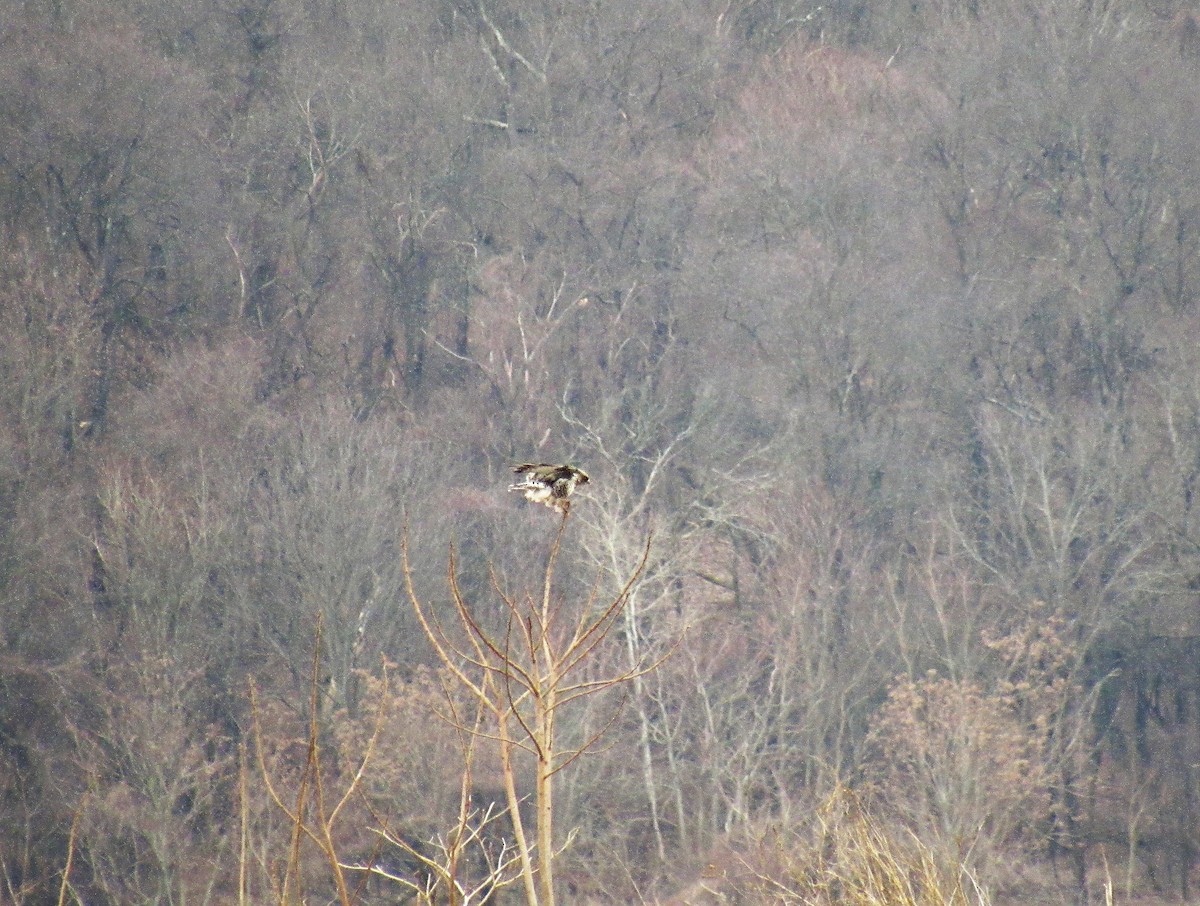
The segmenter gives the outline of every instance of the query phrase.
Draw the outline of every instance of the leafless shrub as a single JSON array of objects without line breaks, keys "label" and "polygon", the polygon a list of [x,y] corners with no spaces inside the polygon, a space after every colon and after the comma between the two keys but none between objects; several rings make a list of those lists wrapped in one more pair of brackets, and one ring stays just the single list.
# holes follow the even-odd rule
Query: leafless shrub
[{"label": "leafless shrub", "polygon": [[1086,715],[1071,673],[1078,654],[1064,639],[1064,622],[1055,615],[1044,616],[1036,610],[1031,618],[1007,633],[985,634],[984,641],[999,661],[999,677],[946,677],[930,669],[924,676],[897,678],[867,740],[866,770],[872,794],[883,807],[931,846],[942,849],[944,857],[963,863],[988,881],[998,879],[998,855],[1016,848],[1030,849],[1043,841],[1052,824],[1051,807],[1064,762],[1073,758]]}]

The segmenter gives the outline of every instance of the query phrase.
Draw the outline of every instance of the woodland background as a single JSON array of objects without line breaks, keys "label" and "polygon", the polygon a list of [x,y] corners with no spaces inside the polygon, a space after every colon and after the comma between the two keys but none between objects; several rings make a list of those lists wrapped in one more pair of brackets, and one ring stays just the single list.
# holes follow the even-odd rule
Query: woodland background
[{"label": "woodland background", "polygon": [[[448,545],[455,543],[465,592],[487,619],[489,572],[515,589],[536,582],[557,517],[505,493],[510,465],[527,459],[576,462],[592,474],[566,529],[561,592],[571,600],[620,588],[652,532],[651,558],[605,657],[625,664],[675,653],[633,687],[602,748],[561,775],[559,829],[579,829],[560,869],[567,902],[655,902],[700,886],[735,888],[737,872],[779,855],[833,790],[848,785],[883,819],[969,867],[1001,902],[1081,902],[1108,876],[1120,898],[1189,899],[1200,838],[1200,22],[1186,0],[584,0],[7,0],[0,24],[0,879],[11,903],[57,903],[71,832],[72,891],[89,904],[229,902],[241,868],[262,902],[288,828],[256,780],[255,748],[281,773],[303,728],[317,615],[323,615],[319,686],[326,752],[350,765],[376,707],[391,702],[369,795],[417,838],[435,832],[457,800],[458,774],[431,653],[405,595],[399,547],[407,526],[416,589],[444,610]],[[583,739],[610,713],[601,701],[573,712],[563,731]],[[371,846],[366,814],[345,828],[346,849]],[[261,739],[253,740],[248,677],[258,686]]]}]

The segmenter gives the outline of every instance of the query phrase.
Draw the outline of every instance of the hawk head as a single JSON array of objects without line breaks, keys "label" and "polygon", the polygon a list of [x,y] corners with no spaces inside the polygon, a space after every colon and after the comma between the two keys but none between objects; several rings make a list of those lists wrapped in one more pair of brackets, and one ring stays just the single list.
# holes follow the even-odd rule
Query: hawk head
[{"label": "hawk head", "polygon": [[581,470],[570,465],[542,463],[538,464],[526,463],[513,467],[513,472],[524,477],[522,481],[509,487],[509,491],[522,491],[527,499],[561,511],[564,515],[569,512],[570,506],[569,498],[577,485],[586,484],[589,480],[589,476]]}]

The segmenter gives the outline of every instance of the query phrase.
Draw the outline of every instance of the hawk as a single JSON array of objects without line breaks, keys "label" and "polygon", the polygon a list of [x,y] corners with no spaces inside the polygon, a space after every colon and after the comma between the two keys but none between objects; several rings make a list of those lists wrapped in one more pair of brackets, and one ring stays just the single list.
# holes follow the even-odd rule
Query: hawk
[{"label": "hawk", "polygon": [[538,464],[526,463],[513,468],[514,473],[524,476],[522,481],[509,487],[509,491],[523,491],[527,500],[537,503],[542,503],[551,508],[557,509],[566,515],[571,507],[569,498],[577,485],[586,484],[590,477],[580,469],[567,465],[542,463]]}]

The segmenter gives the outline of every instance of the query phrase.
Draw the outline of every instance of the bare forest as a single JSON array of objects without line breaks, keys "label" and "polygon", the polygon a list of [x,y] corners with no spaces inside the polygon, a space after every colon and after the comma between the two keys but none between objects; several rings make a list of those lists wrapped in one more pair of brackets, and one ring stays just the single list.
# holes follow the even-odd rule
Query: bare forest
[{"label": "bare forest", "polygon": [[[1176,0],[10,0],[0,15],[0,901],[18,906],[161,904],[672,904],[1066,904],[1195,902],[1200,876],[1200,450],[1200,10]],[[571,462],[591,475],[563,517],[507,492],[513,464]]]}]

